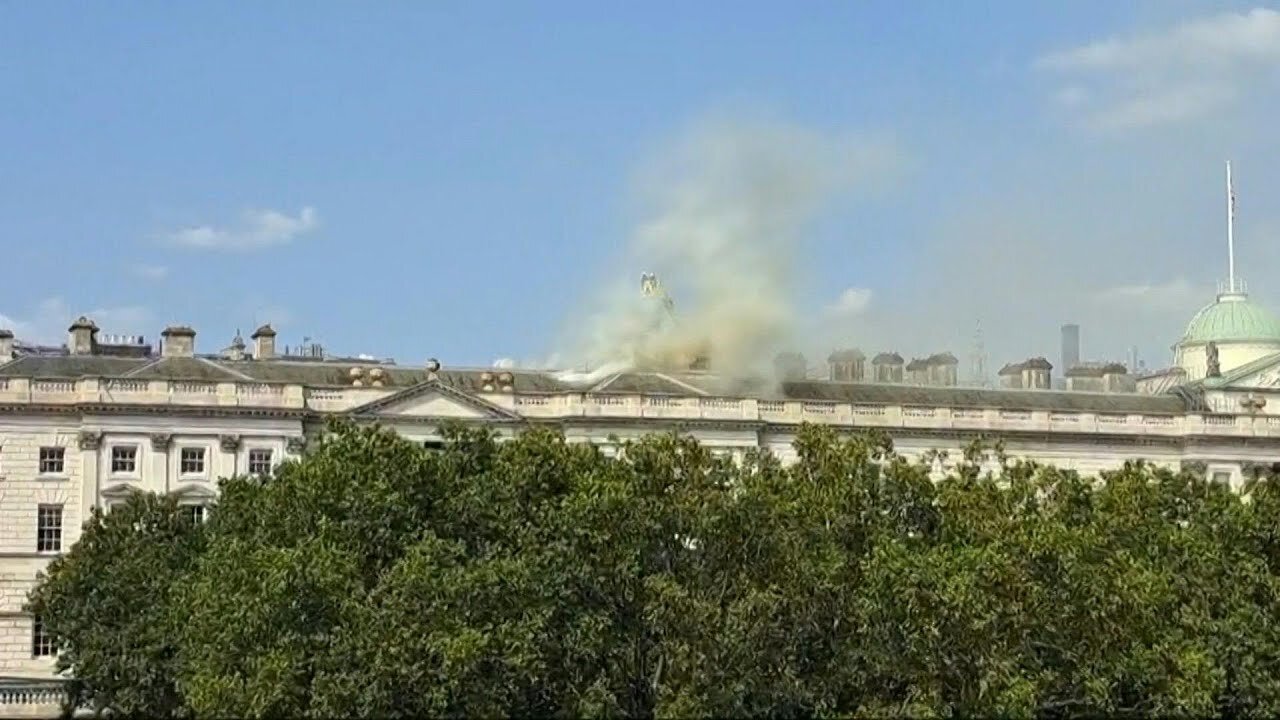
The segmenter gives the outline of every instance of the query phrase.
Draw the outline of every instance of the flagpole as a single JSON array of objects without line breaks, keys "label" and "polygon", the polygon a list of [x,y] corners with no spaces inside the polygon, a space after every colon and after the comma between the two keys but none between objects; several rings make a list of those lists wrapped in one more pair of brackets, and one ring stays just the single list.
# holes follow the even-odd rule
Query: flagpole
[{"label": "flagpole", "polygon": [[1234,196],[1232,184],[1230,161],[1226,161],[1227,201],[1228,219],[1227,226],[1229,278],[1228,292],[1235,293],[1236,289],[1234,262]]}]

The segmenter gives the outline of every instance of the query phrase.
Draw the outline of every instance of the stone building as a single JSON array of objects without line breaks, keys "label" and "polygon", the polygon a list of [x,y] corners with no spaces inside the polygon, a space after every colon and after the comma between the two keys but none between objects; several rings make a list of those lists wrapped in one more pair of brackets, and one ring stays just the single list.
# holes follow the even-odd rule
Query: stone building
[{"label": "stone building", "polygon": [[1000,390],[957,387],[954,357],[944,353],[920,362],[909,379],[898,353],[879,353],[868,367],[857,350],[831,355],[829,380],[809,379],[802,355],[779,356],[774,378],[738,379],[702,372],[636,371],[580,374],[425,365],[407,366],[366,359],[280,352],[271,326],[258,327],[247,343],[238,335],[217,353],[201,353],[196,329],[174,326],[163,332],[158,351],[138,337],[104,337],[89,317],[72,322],[64,347],[40,348],[19,344],[11,332],[0,330],[0,629],[0,714],[47,712],[58,696],[52,673],[55,650],[22,606],[39,570],[78,540],[81,523],[92,506],[109,507],[139,490],[174,494],[197,520],[211,510],[220,476],[262,472],[302,454],[332,414],[388,425],[415,442],[437,443],[441,422],[485,423],[506,436],[535,425],[554,425],[571,440],[607,445],[655,431],[682,428],[719,452],[733,455],[763,447],[786,460],[794,457],[792,441],[800,423],[825,423],[847,431],[873,427],[890,433],[900,451],[915,458],[934,448],[957,450],[975,438],[1001,437],[1010,452],[1093,474],[1139,457],[1170,467],[1192,467],[1233,486],[1280,457],[1280,325],[1261,309],[1219,308],[1222,300],[1196,316],[1175,353],[1178,381],[1155,393],[1148,377],[1141,393],[1122,366],[1081,366],[1067,370],[1068,391],[1052,390],[1053,365],[1041,357],[1005,366]]}]

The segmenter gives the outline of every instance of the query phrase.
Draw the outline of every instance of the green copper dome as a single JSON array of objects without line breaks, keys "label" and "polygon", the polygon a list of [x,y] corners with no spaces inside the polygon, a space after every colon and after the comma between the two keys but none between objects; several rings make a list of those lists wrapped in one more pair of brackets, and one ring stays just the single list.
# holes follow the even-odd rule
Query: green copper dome
[{"label": "green copper dome", "polygon": [[1183,343],[1232,342],[1280,342],[1280,318],[1267,309],[1250,301],[1245,293],[1222,293],[1215,302],[1201,309],[1190,322],[1182,340]]}]

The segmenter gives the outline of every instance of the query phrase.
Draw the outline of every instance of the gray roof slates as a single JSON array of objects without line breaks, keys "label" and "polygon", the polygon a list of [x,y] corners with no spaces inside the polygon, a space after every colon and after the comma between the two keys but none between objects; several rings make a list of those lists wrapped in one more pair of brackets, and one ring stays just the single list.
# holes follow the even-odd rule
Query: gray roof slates
[{"label": "gray roof slates", "polygon": [[0,377],[27,377],[35,379],[74,379],[82,377],[120,377],[149,363],[150,359],[143,359],[97,356],[36,356],[32,355],[18,358],[0,368]]},{"label": "gray roof slates", "polygon": [[920,405],[1021,410],[1089,411],[1107,413],[1144,413],[1157,414],[1180,413],[1185,412],[1185,402],[1171,395],[1148,395],[1132,393],[1095,393],[1071,391],[1033,390],[996,390],[971,388],[927,387],[889,384],[800,381],[783,383],[783,392],[788,399],[880,404]]},{"label": "gray roof slates", "polygon": [[[1173,394],[1099,393],[1041,390],[1003,390],[807,380],[778,383],[763,378],[737,379],[697,373],[664,375],[645,372],[621,373],[600,391],[606,394],[692,395],[691,388],[712,397],[745,397],[881,404],[1068,411],[1165,414],[1186,412],[1186,402]],[[90,377],[216,381],[236,381],[247,377],[262,383],[293,383],[316,387],[350,387],[350,367],[373,365],[350,362],[233,361],[186,358],[155,359],[64,355],[20,357],[0,367],[0,377],[27,377],[35,379],[72,379]],[[568,385],[547,372],[511,370],[516,393],[585,392],[585,388]],[[441,383],[468,392],[482,391],[481,376],[487,372],[496,376],[505,371],[498,369],[443,369],[436,375]],[[409,387],[428,380],[426,369],[382,365],[386,387]]]},{"label": "gray roof slates", "polygon": [[216,382],[230,382],[244,380],[240,376],[220,366],[216,363],[193,357],[168,357],[130,374],[131,378],[142,380],[182,380]]}]

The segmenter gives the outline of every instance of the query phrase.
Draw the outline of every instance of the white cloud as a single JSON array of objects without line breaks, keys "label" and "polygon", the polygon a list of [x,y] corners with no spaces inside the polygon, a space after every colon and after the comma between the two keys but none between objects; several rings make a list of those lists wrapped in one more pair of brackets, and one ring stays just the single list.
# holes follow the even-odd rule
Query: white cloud
[{"label": "white cloud", "polygon": [[317,214],[313,207],[303,207],[296,217],[274,210],[250,210],[243,213],[240,225],[233,227],[217,227],[206,225],[183,228],[166,235],[165,240],[174,245],[190,248],[212,250],[248,251],[286,244],[301,236],[313,231],[320,225]]},{"label": "white cloud", "polygon": [[161,265],[138,264],[130,266],[129,270],[135,275],[143,279],[157,281],[165,279],[168,276],[169,268]]},{"label": "white cloud", "polygon": [[1119,285],[1103,289],[1094,295],[1094,301],[1105,304],[1120,302],[1128,304],[1131,309],[1145,309],[1157,311],[1185,312],[1188,307],[1193,307],[1198,303],[1203,303],[1208,295],[1208,288],[1195,286],[1182,277],[1164,283]]},{"label": "white cloud", "polygon": [[1059,76],[1064,84],[1050,94],[1056,105],[1068,111],[1074,120],[1094,130],[1125,130],[1186,122],[1229,108],[1246,90],[1272,81],[1268,74],[1280,68],[1280,11],[1257,7],[1245,13],[1227,13],[1190,20],[1163,30],[1107,39],[1041,56],[1033,63],[1036,69]]},{"label": "white cloud", "polygon": [[865,288],[851,287],[844,290],[833,303],[827,306],[826,314],[830,316],[845,318],[858,316],[865,312],[872,301],[873,293],[871,289]]},{"label": "white cloud", "polygon": [[41,300],[33,310],[25,315],[13,316],[0,314],[0,327],[11,329],[21,341],[42,344],[59,344],[65,341],[68,326],[78,317],[82,315],[89,317],[106,333],[117,334],[146,334],[146,329],[153,326],[154,316],[148,308],[132,305],[73,310],[71,306],[61,297],[52,297]]}]

